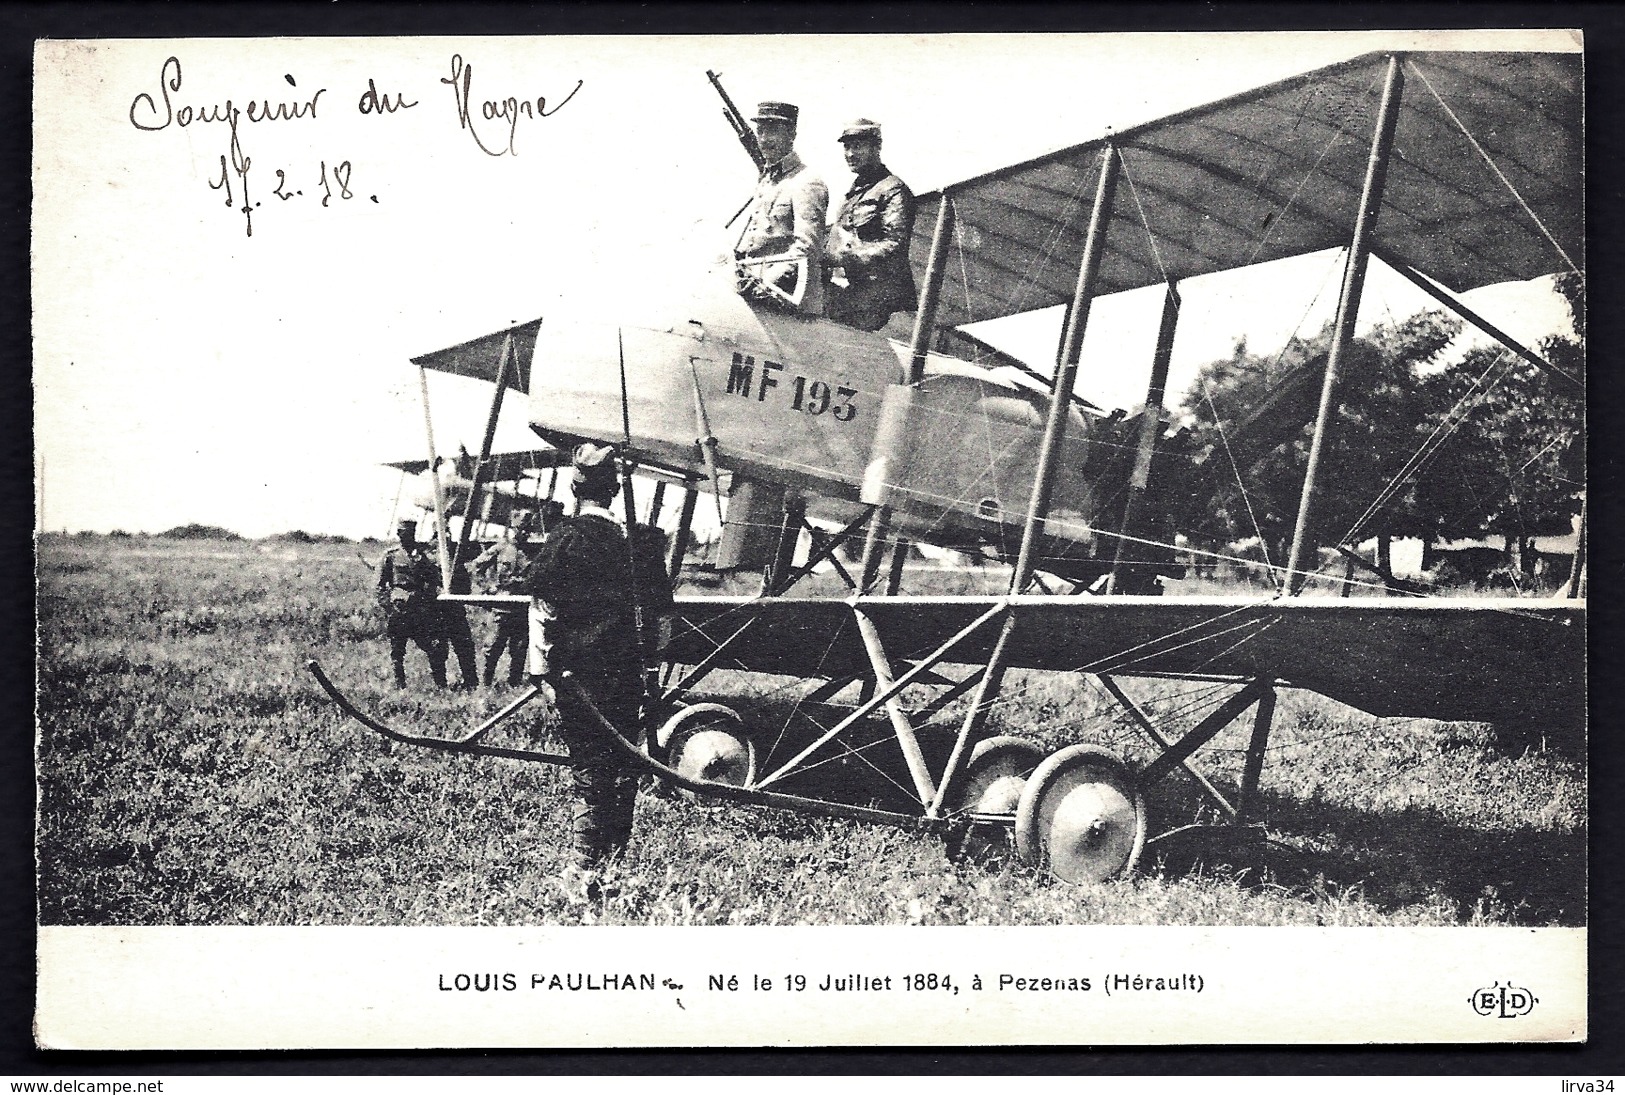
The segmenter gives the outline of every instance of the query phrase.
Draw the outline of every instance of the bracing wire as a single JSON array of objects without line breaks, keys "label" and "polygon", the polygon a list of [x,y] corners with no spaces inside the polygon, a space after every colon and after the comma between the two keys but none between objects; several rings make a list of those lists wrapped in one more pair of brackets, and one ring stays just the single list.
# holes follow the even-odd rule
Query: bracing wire
[{"label": "bracing wire", "polygon": [[[1324,145],[1311,168],[1305,172],[1278,215],[1269,218],[1264,230],[1244,265],[1251,265],[1262,251],[1274,229],[1284,223],[1310,179],[1318,173],[1322,163],[1339,141],[1348,136],[1347,126],[1339,119],[1332,135]],[[1380,78],[1375,74],[1363,93],[1368,99],[1377,88]],[[1263,188],[1261,183],[1255,189],[1255,195]]]},{"label": "bracing wire", "polygon": [[1162,257],[1156,234],[1151,227],[1149,218],[1134,181],[1127,154],[1127,148],[1118,148],[1118,159],[1147,237],[1152,254],[1162,280],[1166,284],[1171,284],[1174,280],[1167,269]]},{"label": "bracing wire", "polygon": [[[782,744],[792,722],[804,705],[799,699],[791,705],[791,709],[779,727],[771,747],[766,751],[765,760],[770,760]],[[846,625],[844,621],[842,625],[836,628],[818,661],[816,668],[819,676],[828,661]]]},{"label": "bracing wire", "polygon": [[399,511],[399,504],[407,474],[403,467],[400,472],[389,521],[389,527],[385,534],[387,536],[394,531]]},{"label": "bracing wire", "polygon": [[1506,369],[1486,386],[1485,380],[1493,370],[1503,365],[1511,365],[1511,355],[1503,349],[1490,363],[1435,427],[1433,431],[1395,474],[1340,539],[1339,543],[1352,543],[1365,529],[1371,520],[1411,481],[1419,477],[1450,438],[1466,421],[1464,410],[1471,401],[1485,399],[1506,374]]},{"label": "bracing wire", "polygon": [[1407,68],[1419,76],[1436,101],[1507,190],[1573,272],[1580,273],[1579,268],[1519,191],[1507,177],[1429,80],[1425,72],[1408,59]]},{"label": "bracing wire", "polygon": [[1008,310],[1017,310],[1041,279],[1058,249],[1068,227],[1073,224],[1077,214],[1082,208],[1086,185],[1090,178],[1084,177],[1078,180],[1060,216],[1047,236],[1034,264],[1029,262],[1029,271],[1007,296],[1004,307]]},{"label": "bracing wire", "polygon": [[1211,397],[1211,391],[1204,377],[1199,375],[1198,379],[1202,386],[1203,395],[1218,431],[1229,463],[1231,467],[1251,525],[1258,540],[1272,585],[1280,589],[1280,583],[1275,576],[1275,565],[1270,557],[1267,539],[1264,535],[1254,509],[1242,472],[1231,448],[1226,430]]}]

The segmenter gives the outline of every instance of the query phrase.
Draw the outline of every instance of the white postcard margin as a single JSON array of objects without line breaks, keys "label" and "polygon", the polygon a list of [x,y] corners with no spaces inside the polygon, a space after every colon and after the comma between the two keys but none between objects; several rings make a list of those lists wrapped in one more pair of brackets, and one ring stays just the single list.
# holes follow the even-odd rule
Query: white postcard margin
[{"label": "white postcard margin", "polygon": [[660,928],[42,927],[36,1040],[54,1049],[247,1049],[950,1045],[1386,1044],[1578,1041],[1587,1037],[1585,928],[1030,927],[1014,928]]}]

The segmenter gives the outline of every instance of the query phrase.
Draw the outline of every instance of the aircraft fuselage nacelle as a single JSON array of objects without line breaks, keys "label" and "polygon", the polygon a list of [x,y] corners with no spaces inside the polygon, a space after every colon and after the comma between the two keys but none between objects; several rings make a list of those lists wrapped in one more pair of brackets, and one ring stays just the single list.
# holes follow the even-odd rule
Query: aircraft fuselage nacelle
[{"label": "aircraft fuselage nacelle", "polygon": [[[707,438],[716,465],[740,481],[772,484],[836,502],[882,504],[892,507],[902,528],[923,539],[950,542],[1008,539],[1027,516],[1047,408],[1047,396],[1000,381],[988,369],[932,353],[922,381],[905,385],[907,348],[885,337],[820,319],[787,315],[749,306],[732,292],[703,301],[677,322],[616,328],[548,321],[542,325],[531,369],[531,428],[556,445],[582,439],[621,444],[629,432],[633,453],[646,462],[704,478]],[[1072,410],[1051,506],[1050,538],[1089,545],[1097,495],[1091,476],[1090,422]]]}]

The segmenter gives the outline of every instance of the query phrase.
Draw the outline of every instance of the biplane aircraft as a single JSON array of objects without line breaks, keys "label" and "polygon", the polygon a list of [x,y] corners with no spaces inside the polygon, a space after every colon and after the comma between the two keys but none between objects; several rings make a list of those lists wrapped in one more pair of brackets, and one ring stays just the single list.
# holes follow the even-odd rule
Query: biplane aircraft
[{"label": "biplane aircraft", "polygon": [[[448,516],[491,525],[512,526],[523,514],[536,511],[541,503],[556,490],[556,473],[562,462],[559,450],[545,448],[489,455],[485,463],[480,492],[473,491],[472,467],[459,467],[457,461],[442,459],[435,475],[428,477],[430,463],[427,459],[392,461],[385,465],[399,470],[403,475],[429,479],[408,502],[417,509],[435,511],[438,502]],[[541,471],[553,472],[548,488],[543,486]],[[479,500],[470,508],[471,497]]]},{"label": "biplane aircraft", "polygon": [[[703,282],[687,309],[597,329],[550,316],[414,359],[418,365],[493,381],[492,427],[506,388],[528,393],[531,428],[558,450],[582,440],[619,444],[628,464],[684,491],[670,567],[678,583],[695,506],[728,501],[716,566],[763,571],[756,596],[679,596],[644,739],[634,727],[613,727],[628,759],[667,783],[705,797],[927,829],[960,851],[1013,839],[1018,855],[1068,881],[1102,880],[1133,871],[1148,841],[1147,799],[1165,777],[1182,769],[1238,831],[1253,815],[1278,689],[1308,689],[1372,714],[1536,726],[1549,735],[1583,735],[1586,609],[1574,582],[1567,598],[1317,598],[1318,546],[1311,541],[1320,453],[1333,421],[1369,262],[1375,257],[1528,362],[1578,383],[1462,304],[1455,293],[1582,268],[1581,58],[1556,54],[1424,52],[1368,55],[943,187],[921,197],[912,257],[920,296],[907,342],[744,300],[725,276]],[[1183,280],[1339,247],[1346,256],[1332,345],[1296,416],[1252,439],[1267,447],[1313,431],[1293,542],[1274,594],[1233,597],[1156,596],[1159,575],[1175,574],[1181,497],[1158,484],[1170,454],[1163,399]],[[1011,670],[1092,675],[1153,744],[1151,759],[1135,765],[1087,738],[1053,752],[987,726]],[[1108,417],[1073,391],[1092,300],[1160,284],[1166,301],[1143,408]],[[1009,586],[998,595],[912,596],[900,588],[910,541],[975,552],[1009,565]],[[962,327],[1060,304],[1068,306],[1053,379],[1040,384]],[[706,688],[741,671],[792,683],[806,715],[798,735],[751,721]],[[1208,687],[1212,709],[1179,732],[1157,724],[1118,682],[1125,678],[1159,678]],[[330,695],[352,715],[394,740],[476,754],[558,762],[561,756],[487,744],[487,733],[535,692],[457,739],[400,733],[358,710],[312,665]],[[1253,722],[1237,791],[1223,792],[1191,765],[1193,754],[1250,711]],[[888,776],[891,797],[819,784],[812,770],[852,757]],[[478,498],[490,479],[492,429],[459,498]],[[800,591],[815,568],[834,568],[847,588],[834,595]],[[438,498],[442,559],[447,558],[448,504]],[[837,548],[862,543],[861,558],[848,571]],[[485,508],[501,521],[512,499]]]}]

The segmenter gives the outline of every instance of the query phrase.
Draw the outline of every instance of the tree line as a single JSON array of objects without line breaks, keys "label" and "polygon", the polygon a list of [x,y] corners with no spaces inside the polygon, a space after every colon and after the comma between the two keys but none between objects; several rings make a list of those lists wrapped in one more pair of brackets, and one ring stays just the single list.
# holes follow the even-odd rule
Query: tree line
[{"label": "tree line", "polygon": [[[1532,574],[1534,536],[1566,534],[1580,509],[1585,480],[1586,433],[1584,392],[1500,346],[1479,346],[1449,361],[1445,353],[1462,329],[1462,321],[1441,311],[1428,311],[1375,329],[1355,340],[1341,377],[1320,471],[1321,494],[1311,533],[1316,543],[1333,547],[1377,540],[1382,571],[1388,543],[1398,537],[1419,537],[1426,549],[1439,541],[1500,537],[1515,564]],[[1170,499],[1181,532],[1221,544],[1257,536],[1275,563],[1283,563],[1292,536],[1332,330],[1330,322],[1312,338],[1294,339],[1272,358],[1255,354],[1240,340],[1229,357],[1204,365],[1180,409],[1190,425],[1177,442],[1185,457]],[[1582,280],[1567,274],[1553,286],[1569,309],[1572,331],[1542,339],[1537,351],[1547,362],[1585,383],[1585,300]]]}]

